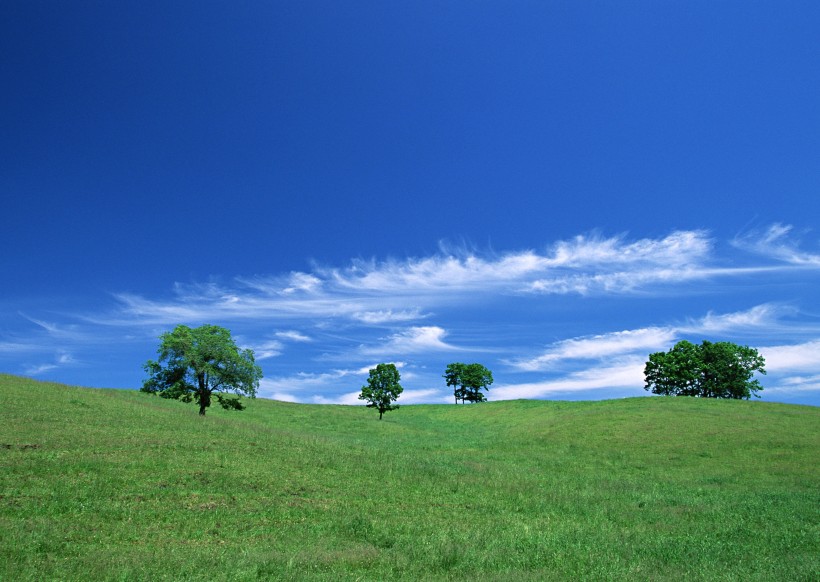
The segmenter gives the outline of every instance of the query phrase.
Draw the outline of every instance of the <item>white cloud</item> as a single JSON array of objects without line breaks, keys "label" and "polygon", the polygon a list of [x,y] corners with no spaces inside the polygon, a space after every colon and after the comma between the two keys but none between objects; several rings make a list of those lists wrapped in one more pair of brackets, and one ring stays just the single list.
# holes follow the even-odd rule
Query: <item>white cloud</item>
[{"label": "white cloud", "polygon": [[55,355],[53,363],[48,363],[36,365],[32,365],[25,368],[25,374],[31,376],[36,376],[63,366],[76,363],[76,361],[71,354],[64,350],[59,350]]},{"label": "white cloud", "polygon": [[[659,285],[675,288],[696,281],[757,273],[772,266],[732,268],[710,266],[713,243],[705,231],[675,231],[663,238],[630,240],[625,237],[580,236],[553,244],[544,252],[528,250],[482,256],[472,251],[443,251],[431,256],[398,260],[355,260],[343,268],[315,267],[311,273],[297,272],[282,276],[237,278],[228,284],[175,285],[173,297],[167,300],[156,300],[125,293],[115,295],[121,307],[113,317],[90,316],[89,321],[112,325],[197,323],[205,321],[280,321],[285,318],[311,320],[324,323],[339,318],[370,325],[411,321],[427,317],[425,310],[455,303],[493,301],[505,296],[527,294],[591,294],[656,293]],[[299,341],[296,336],[279,339]]]},{"label": "white cloud", "polygon": [[536,357],[508,362],[512,367],[524,371],[545,371],[564,361],[590,359],[603,360],[625,355],[646,355],[653,351],[666,351],[685,334],[702,334],[759,328],[769,329],[775,324],[777,315],[784,312],[784,308],[770,304],[762,304],[748,310],[724,314],[715,314],[711,312],[701,319],[677,326],[659,326],[613,332],[592,336],[573,338],[557,342]]},{"label": "white cloud", "polygon": [[28,352],[34,352],[41,351],[43,347],[32,343],[2,342],[0,342],[0,354],[18,354]]},{"label": "white cloud", "polygon": [[[419,259],[409,259],[403,262],[389,261],[381,263],[357,261],[347,270],[332,270],[332,279],[341,287],[381,291],[413,291],[419,293],[435,290],[462,290],[472,288],[484,289],[505,286],[511,289],[531,289],[544,291],[549,287],[554,292],[577,292],[578,284],[574,277],[565,275],[566,271],[583,271],[578,280],[589,280],[607,273],[610,278],[616,266],[652,265],[666,273],[661,279],[671,279],[676,272],[679,277],[682,266],[692,269],[708,257],[711,247],[708,237],[701,231],[678,231],[660,240],[644,239],[629,243],[622,237],[604,238],[579,236],[572,240],[557,242],[548,253],[540,254],[533,251],[523,251],[486,259],[473,254],[435,256]],[[626,279],[625,272],[614,275]],[[658,274],[653,274],[652,281],[659,280]]]},{"label": "white cloud", "polygon": [[674,342],[677,333],[671,328],[651,327],[642,329],[621,331],[588,337],[565,340],[557,343],[540,356],[527,360],[512,362],[513,367],[527,371],[545,370],[560,361],[571,359],[602,359],[638,351],[659,350]]},{"label": "white cloud", "polygon": [[820,388],[820,374],[810,376],[800,376],[786,377],[779,382],[784,385],[792,385],[796,386],[815,385],[812,387]]},{"label": "white cloud", "polygon": [[404,390],[396,401],[400,404],[434,403],[448,403],[452,402],[452,395],[444,392],[438,389],[432,388],[428,389]]},{"label": "white cloud", "polygon": [[287,286],[282,291],[283,294],[288,294],[303,293],[314,294],[320,291],[323,284],[323,281],[314,275],[300,272],[291,273]]},{"label": "white cloud", "polygon": [[502,385],[493,389],[488,397],[492,400],[503,400],[525,398],[542,398],[554,393],[580,392],[600,389],[623,388],[643,388],[644,382],[643,374],[646,358],[630,357],[610,366],[592,368],[572,373],[557,379],[538,382]]},{"label": "white cloud", "polygon": [[357,320],[367,324],[376,324],[391,323],[409,321],[420,319],[427,317],[421,313],[419,308],[408,310],[397,310],[395,311],[391,309],[375,311],[369,311],[354,313],[352,317]]},{"label": "white cloud", "polygon": [[41,364],[43,365],[30,366],[25,369],[25,375],[31,376],[35,376],[57,368],[58,366],[54,364]]},{"label": "white cloud", "polygon": [[434,351],[457,351],[461,349],[442,341],[447,334],[446,330],[437,326],[423,326],[421,327],[412,327],[389,337],[387,342],[380,346],[362,346],[361,350],[362,354],[387,354],[418,353]]},{"label": "white cloud", "polygon": [[254,345],[251,349],[254,351],[255,360],[263,360],[278,356],[282,353],[283,344],[276,340],[269,340],[262,343]]},{"label": "white cloud", "polygon": [[[374,363],[369,365],[362,367],[352,372],[358,374],[362,374],[368,377],[370,369],[375,369],[378,364]],[[396,368],[400,370],[407,366],[407,362],[395,361],[393,362],[384,362],[387,363],[392,363]],[[405,373],[405,378],[410,376],[409,374]]]},{"label": "white cloud", "polygon": [[793,226],[775,223],[762,233],[757,231],[738,236],[732,242],[736,247],[744,249],[777,259],[796,266],[813,267],[820,267],[820,253],[813,253],[800,250],[797,242],[790,240],[789,236],[793,230]]},{"label": "white cloud", "polygon": [[704,231],[676,231],[662,239],[643,239],[630,243],[624,241],[624,237],[615,237],[607,239],[579,236],[571,241],[561,241],[555,245],[550,263],[554,266],[577,267],[591,265],[617,265],[643,263],[671,266],[678,266],[699,263],[709,255],[712,244]]},{"label": "white cloud", "polygon": [[66,341],[87,341],[90,339],[88,335],[80,330],[77,325],[69,325],[59,324],[31,317],[19,311],[20,316],[44,330],[50,338]]},{"label": "white cloud", "polygon": [[775,386],[766,386],[763,394],[782,393],[809,392],[820,391],[820,374],[811,376],[796,376],[786,377],[779,380]]},{"label": "white cloud", "polygon": [[300,332],[292,330],[276,332],[275,335],[277,337],[285,340],[297,342],[308,342],[312,341],[310,337],[305,335]]},{"label": "white cloud", "polygon": [[[269,377],[260,380],[259,395],[265,398],[286,399],[273,396],[277,394],[284,395],[291,395],[295,392],[302,392],[338,388],[341,383],[363,385],[366,381],[370,369],[375,368],[377,363],[353,369],[334,369],[326,372],[318,373],[300,372],[291,376]],[[406,362],[396,361],[392,363],[400,370],[407,366]],[[290,401],[305,401],[305,399],[290,396]],[[412,374],[403,372],[403,379],[412,378]]]},{"label": "white cloud", "polygon": [[693,331],[706,332],[716,332],[753,327],[770,326],[776,320],[777,316],[784,312],[785,308],[772,304],[762,304],[745,311],[716,315],[711,312],[693,326]]},{"label": "white cloud", "polygon": [[341,378],[353,374],[358,374],[358,371],[342,370],[333,370],[333,371],[322,373],[306,373],[302,372],[289,376],[264,378],[260,381],[259,392],[261,396],[266,397],[275,393],[287,393],[304,391],[308,389],[314,389],[335,386]]},{"label": "white cloud", "polygon": [[525,290],[533,293],[562,295],[571,294],[589,295],[595,293],[612,293],[617,294],[628,293],[659,284],[680,284],[697,280],[705,280],[713,277],[737,274],[736,270],[714,269],[704,267],[682,266],[674,268],[659,265],[651,267],[635,267],[625,270],[610,272],[595,272],[565,275],[557,274],[548,278],[535,280],[526,286]]},{"label": "white cloud", "polygon": [[301,401],[297,397],[289,393],[283,392],[274,392],[262,397],[273,400],[296,403]]},{"label": "white cloud", "polygon": [[382,263],[357,261],[349,269],[332,271],[334,282],[344,289],[354,289],[381,292],[406,292],[423,293],[438,290],[464,289],[481,280],[485,284],[498,280],[499,273],[497,264],[487,262],[475,256],[469,256],[463,259],[455,256],[434,256],[421,259],[409,259],[405,261],[390,261]]},{"label": "white cloud", "polygon": [[820,340],[815,340],[799,344],[774,346],[757,348],[760,354],[764,356],[766,363],[765,367],[768,372],[820,371]]},{"label": "white cloud", "polygon": [[366,403],[358,398],[361,392],[357,391],[343,394],[339,396],[328,398],[320,395],[316,395],[312,398],[312,402],[318,404],[356,405],[365,405]]}]

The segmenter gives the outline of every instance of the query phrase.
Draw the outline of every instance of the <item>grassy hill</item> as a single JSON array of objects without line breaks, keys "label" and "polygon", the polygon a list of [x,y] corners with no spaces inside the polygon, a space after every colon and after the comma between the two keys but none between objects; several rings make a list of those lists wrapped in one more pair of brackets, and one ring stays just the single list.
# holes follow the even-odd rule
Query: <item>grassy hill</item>
[{"label": "grassy hill", "polygon": [[642,398],[596,402],[511,401],[468,406],[408,405],[378,421],[376,412],[360,407],[294,404],[257,400],[244,413],[211,409],[202,419],[194,406],[131,391],[84,389],[0,375],[0,579],[5,580],[544,580],[820,580],[820,409],[771,403],[670,398]]}]

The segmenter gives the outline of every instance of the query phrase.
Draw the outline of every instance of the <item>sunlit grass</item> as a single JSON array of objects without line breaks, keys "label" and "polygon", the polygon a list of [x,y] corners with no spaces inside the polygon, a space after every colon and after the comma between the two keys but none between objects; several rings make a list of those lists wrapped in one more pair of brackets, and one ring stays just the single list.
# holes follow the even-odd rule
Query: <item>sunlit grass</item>
[{"label": "sunlit grass", "polygon": [[680,398],[644,398],[599,402],[515,401],[466,406],[405,406],[378,421],[376,412],[362,407],[302,405],[256,400],[243,413],[212,409],[200,419],[196,407],[131,391],[81,389],[0,375],[0,579],[5,580],[293,580],[308,579],[341,580],[562,580],[567,579],[820,580],[820,412],[818,408],[743,401],[714,401]]}]

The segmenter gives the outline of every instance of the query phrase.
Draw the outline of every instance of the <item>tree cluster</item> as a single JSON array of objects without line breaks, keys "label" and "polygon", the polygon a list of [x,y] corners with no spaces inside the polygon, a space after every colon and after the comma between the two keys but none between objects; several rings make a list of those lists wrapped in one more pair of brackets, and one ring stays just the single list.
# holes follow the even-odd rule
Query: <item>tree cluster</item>
[{"label": "tree cluster", "polygon": [[493,381],[492,372],[482,365],[477,363],[467,364],[457,362],[447,365],[444,376],[447,386],[453,387],[456,405],[460,400],[462,404],[467,402],[474,403],[486,401],[483,390],[488,390]]},{"label": "tree cluster", "polygon": [[655,394],[716,398],[749,399],[752,395],[759,397],[757,392],[763,390],[758,380],[753,378],[755,371],[765,375],[765,360],[755,349],[728,342],[714,342],[704,341],[699,346],[684,340],[679,342],[669,352],[659,352],[651,354],[645,368],[645,389]]},{"label": "tree cluster", "polygon": [[[262,375],[261,367],[256,365],[253,350],[240,350],[227,329],[212,325],[204,325],[197,328],[179,325],[173,331],[161,334],[157,361],[149,360],[143,367],[149,375],[140,391],[199,404],[199,414],[204,416],[214,397],[224,409],[243,410],[242,396],[254,398]],[[764,358],[755,349],[728,342],[711,342],[704,340],[699,346],[683,340],[667,352],[651,353],[645,367],[645,389],[655,394],[719,398],[748,399],[764,389],[754,377],[755,371],[766,375]],[[481,364],[455,362],[447,365],[444,376],[448,387],[452,387],[456,404],[485,402],[485,392],[493,382],[492,372]],[[369,371],[368,383],[363,386],[359,398],[378,410],[380,421],[386,412],[400,408],[395,402],[403,391],[398,370],[394,364],[381,363]]]},{"label": "tree cluster", "polygon": [[[254,399],[263,373],[256,363],[253,351],[249,349],[239,350],[228,329],[213,325],[203,325],[197,328],[179,325],[174,330],[161,334],[157,360],[150,360],[143,366],[149,377],[144,381],[141,391],[185,402],[196,402],[199,406],[199,414],[204,417],[214,398],[225,409],[241,410],[245,408],[241,400],[243,395]],[[380,421],[386,412],[400,408],[395,402],[403,391],[398,370],[394,364],[382,363],[369,371],[369,377],[358,398],[367,402],[367,407],[378,409]],[[483,393],[494,382],[491,371],[479,363],[467,364],[457,362],[448,365],[444,376],[448,385],[453,387],[456,401],[477,403],[487,400]]]}]

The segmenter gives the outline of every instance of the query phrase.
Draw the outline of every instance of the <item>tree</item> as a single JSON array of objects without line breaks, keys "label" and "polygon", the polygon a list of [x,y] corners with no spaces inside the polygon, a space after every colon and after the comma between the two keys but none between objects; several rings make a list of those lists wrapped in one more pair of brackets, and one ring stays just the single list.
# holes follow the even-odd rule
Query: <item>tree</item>
[{"label": "tree", "polygon": [[466,391],[466,399],[474,403],[486,401],[486,397],[481,390],[488,390],[493,381],[493,377],[491,371],[482,365],[477,363],[465,365],[462,381],[463,386]]},{"label": "tree", "polygon": [[715,342],[703,341],[701,345],[696,345],[684,340],[679,342],[668,352],[651,353],[645,367],[645,389],[655,394],[718,398],[749,399],[752,395],[759,397],[757,392],[763,390],[758,380],[752,378],[755,372],[765,373],[765,360],[756,349],[727,342]]},{"label": "tree", "polygon": [[465,364],[456,362],[448,365],[445,371],[444,377],[448,386],[454,386],[454,396],[457,404],[460,398],[462,403],[469,402],[481,402],[487,400],[482,391],[486,389],[493,383],[492,372],[482,365],[477,363],[469,364]]},{"label": "tree", "polygon": [[[255,397],[262,374],[261,368],[255,364],[254,353],[249,349],[241,350],[237,347],[228,330],[219,326],[205,325],[193,329],[184,325],[178,325],[174,330],[161,335],[157,361],[149,360],[143,367],[150,376],[144,383],[141,391],[188,402],[195,401],[199,406],[199,414],[204,416],[214,396],[224,409],[243,410],[241,396]],[[228,397],[230,393],[236,394],[237,398]]]},{"label": "tree", "polygon": [[400,379],[399,371],[394,364],[380,363],[375,368],[369,370],[368,384],[363,387],[358,399],[368,401],[367,407],[378,408],[380,421],[385,412],[398,409],[399,405],[393,403],[404,390],[399,383]]},{"label": "tree", "polygon": [[465,364],[456,362],[448,365],[445,371],[444,377],[446,381],[446,385],[454,387],[454,395],[456,405],[460,399],[464,403],[466,395],[466,391],[463,386],[462,378],[464,373]]}]

